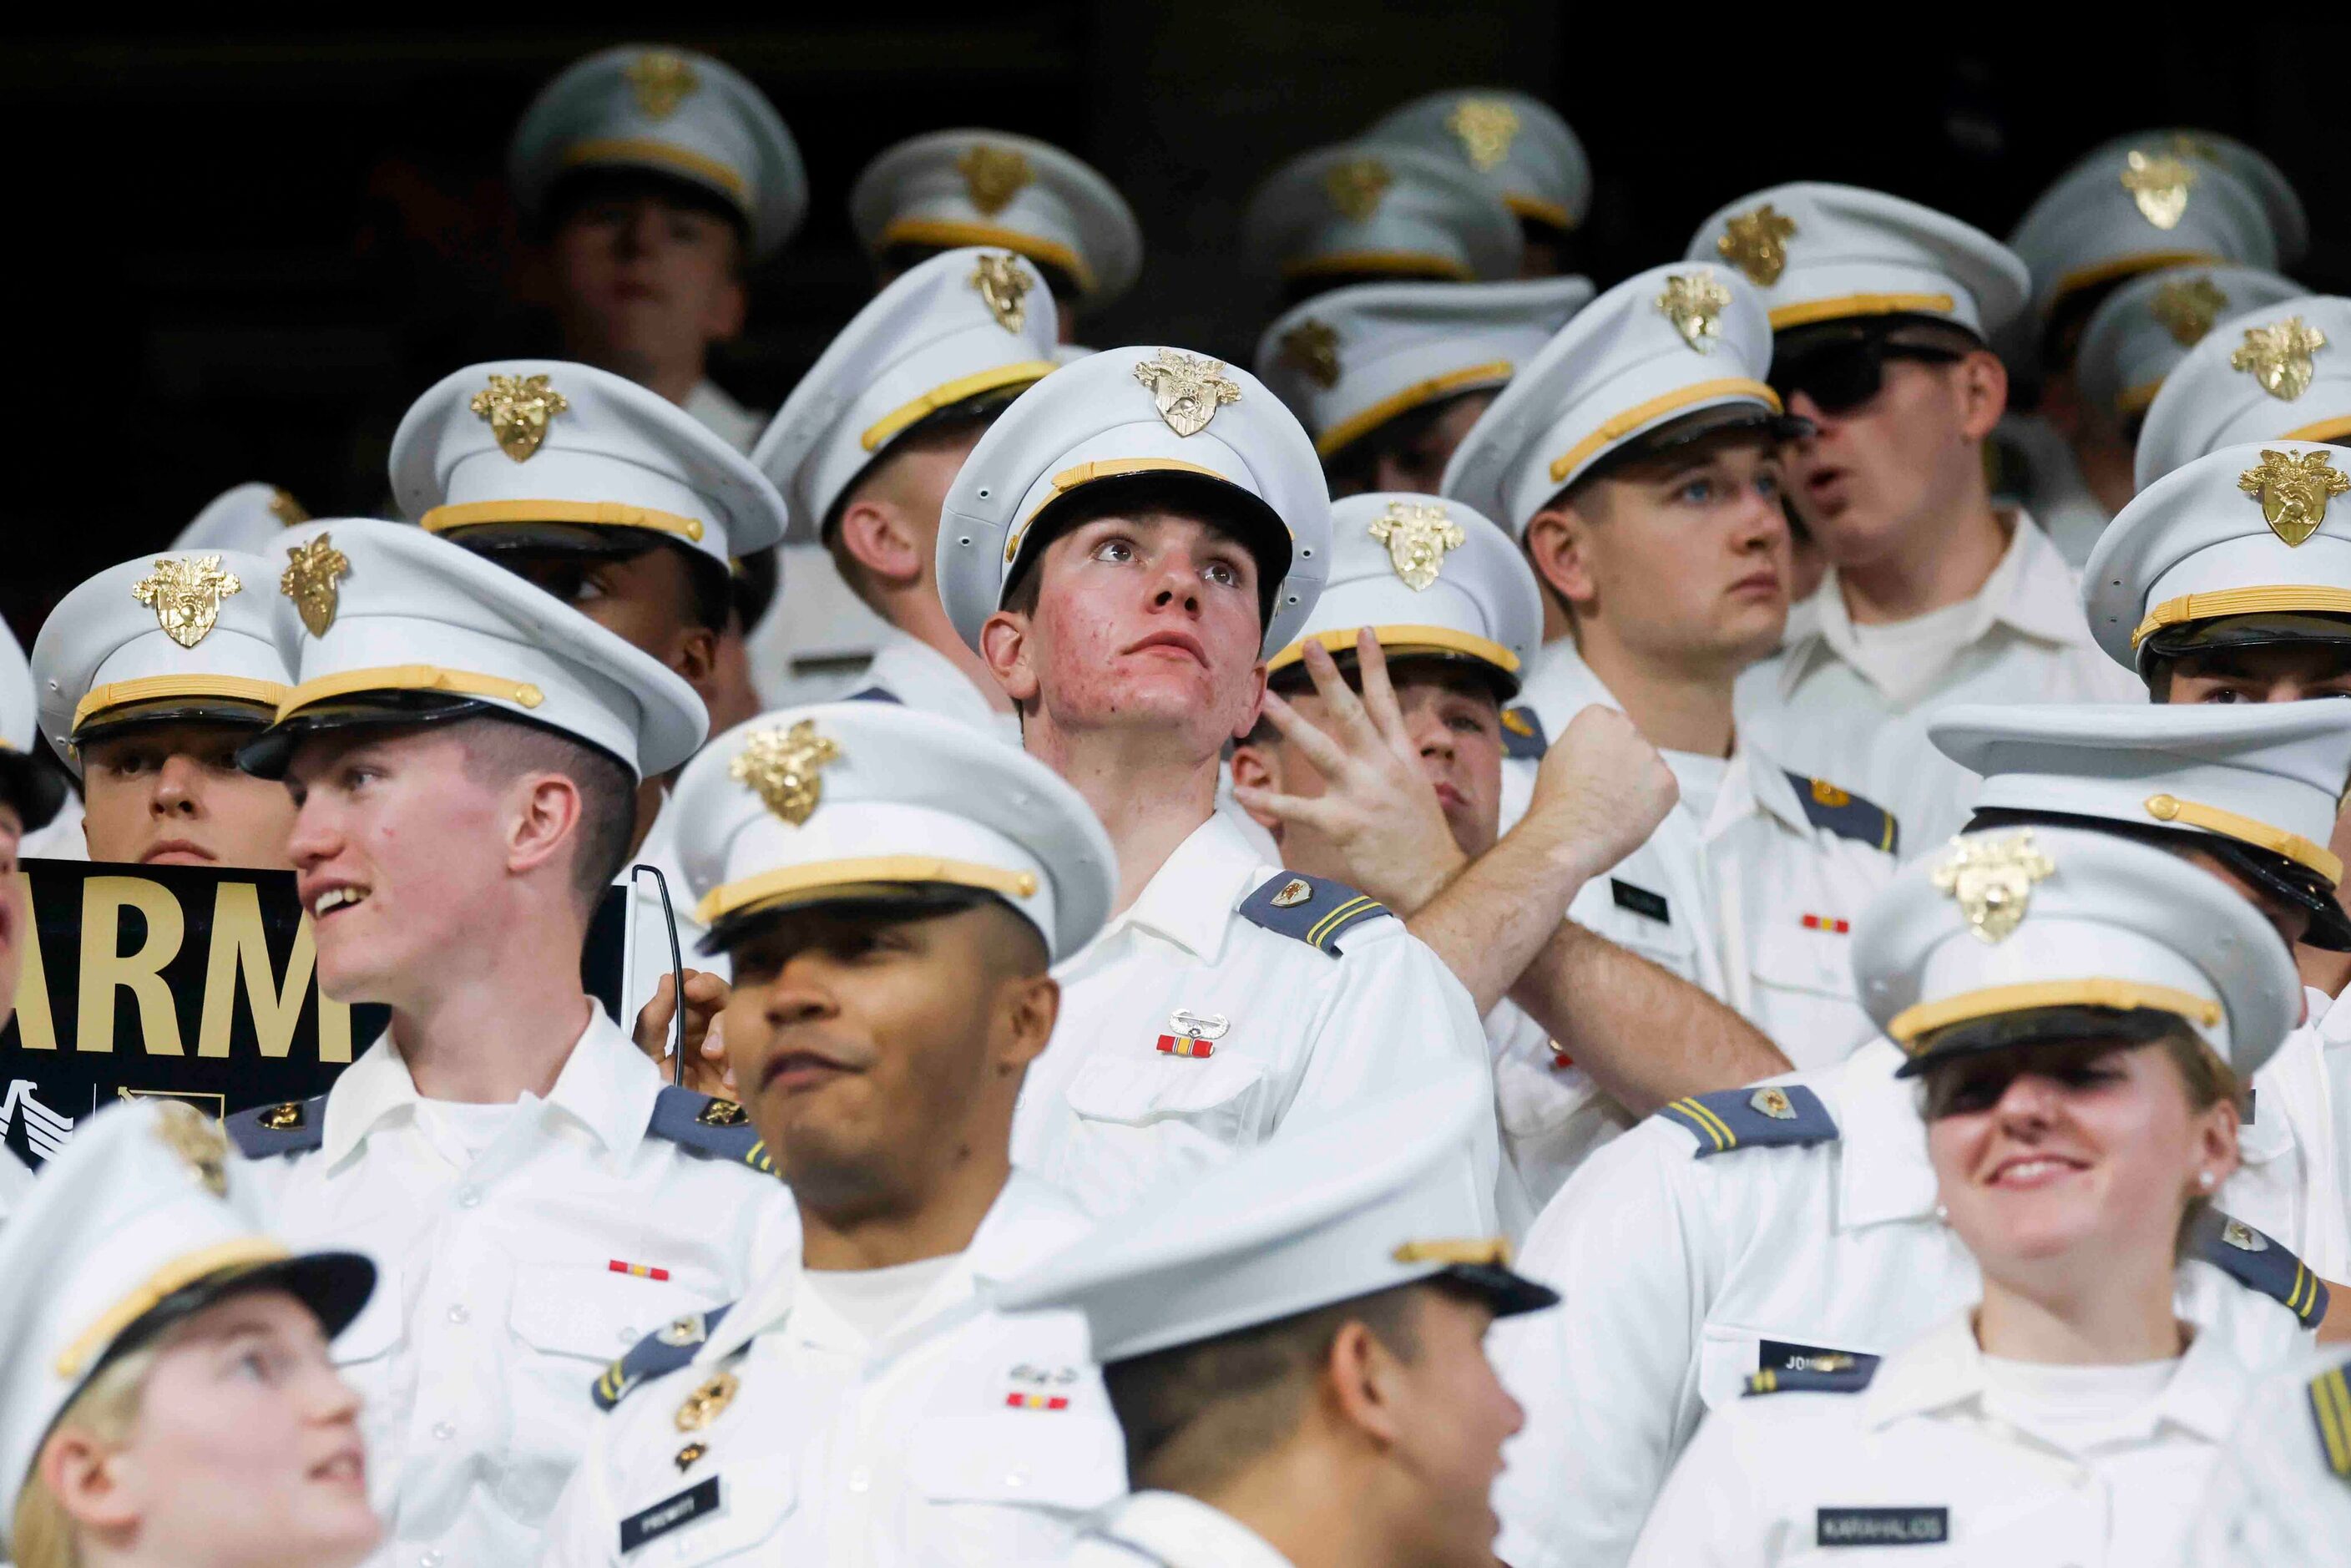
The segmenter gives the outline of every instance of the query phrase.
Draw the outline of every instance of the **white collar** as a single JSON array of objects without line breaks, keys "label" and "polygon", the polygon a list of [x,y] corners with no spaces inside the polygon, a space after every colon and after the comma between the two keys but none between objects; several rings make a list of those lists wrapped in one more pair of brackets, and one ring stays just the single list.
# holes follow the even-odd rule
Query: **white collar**
[{"label": "white collar", "polygon": [[[544,1116],[559,1113],[594,1135],[609,1152],[625,1160],[644,1139],[662,1084],[661,1073],[591,998],[583,998],[590,1016],[545,1101],[527,1093],[518,1103],[542,1106]],[[339,1076],[328,1095],[322,1131],[322,1156],[330,1166],[349,1156],[381,1123],[400,1113],[412,1114],[422,1099],[389,1031]]]},{"label": "white collar", "polygon": [[681,404],[684,411],[738,451],[747,452],[757,440],[766,421],[764,415],[747,409],[706,377],[696,383]]},{"label": "white collar", "polygon": [[1071,965],[1129,925],[1144,927],[1177,944],[1202,962],[1217,962],[1233,912],[1271,869],[1264,867],[1246,838],[1223,812],[1214,811],[1169,854],[1129,908],[1114,916],[1094,942],[1064,964]]},{"label": "white collar", "polygon": [[864,677],[866,685],[881,686],[908,706],[952,717],[1000,734],[1010,725],[1009,734],[1018,741],[1018,718],[995,709],[971,678],[938,650],[894,626],[883,632]]},{"label": "white collar", "polygon": [[1172,1568],[1292,1568],[1289,1560],[1249,1528],[1207,1504],[1184,1494],[1147,1490],[1124,1497],[1108,1510],[1093,1533],[1134,1548]]}]

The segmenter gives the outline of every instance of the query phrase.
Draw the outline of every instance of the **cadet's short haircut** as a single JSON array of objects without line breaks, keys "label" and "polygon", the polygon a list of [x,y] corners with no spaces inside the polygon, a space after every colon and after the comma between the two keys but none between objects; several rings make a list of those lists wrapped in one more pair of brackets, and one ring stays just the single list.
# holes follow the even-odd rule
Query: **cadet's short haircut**
[{"label": "cadet's short haircut", "polygon": [[955,403],[930,414],[891,440],[884,451],[863,467],[842,490],[820,522],[820,538],[844,580],[860,600],[872,607],[871,580],[864,566],[843,543],[839,521],[850,506],[899,458],[908,454],[950,450],[973,443],[998,417],[1022,388],[1007,388]]},{"label": "cadet's short haircut", "polygon": [[528,773],[557,772],[574,781],[582,800],[572,869],[573,887],[590,914],[627,860],[634,831],[636,789],[628,768],[603,751],[546,727],[518,720],[487,716],[465,721],[455,729],[465,751],[468,776],[479,783],[504,784]]},{"label": "cadet's short haircut", "polygon": [[1416,1283],[1362,1296],[1296,1315],[1106,1364],[1102,1371],[1111,1403],[1124,1432],[1131,1489],[1154,1488],[1202,1495],[1213,1492],[1296,1433],[1340,1331],[1347,1322],[1361,1322],[1396,1356],[1408,1363],[1418,1359],[1420,1289]]}]

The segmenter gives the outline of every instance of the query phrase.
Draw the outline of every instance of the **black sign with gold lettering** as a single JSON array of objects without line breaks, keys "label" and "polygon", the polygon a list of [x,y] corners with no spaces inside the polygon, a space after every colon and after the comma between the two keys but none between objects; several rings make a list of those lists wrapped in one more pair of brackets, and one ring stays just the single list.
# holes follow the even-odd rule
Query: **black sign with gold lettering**
[{"label": "black sign with gold lettering", "polygon": [[[13,1019],[0,1031],[0,1142],[36,1166],[63,1145],[78,1120],[114,1099],[161,1095],[186,1101],[213,1115],[319,1094],[387,1025],[385,1008],[340,1004],[318,993],[311,920],[299,905],[291,873],[30,860],[23,863],[33,915]],[[599,908],[583,957],[583,977],[610,1014],[618,1009],[627,894],[616,888]]]}]

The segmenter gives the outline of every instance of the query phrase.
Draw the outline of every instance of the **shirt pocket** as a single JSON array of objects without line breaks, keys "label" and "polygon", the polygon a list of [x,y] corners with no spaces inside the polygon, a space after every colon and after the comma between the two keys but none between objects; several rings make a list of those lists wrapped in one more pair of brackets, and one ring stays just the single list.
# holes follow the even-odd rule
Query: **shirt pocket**
[{"label": "shirt pocket", "polygon": [[1708,1412],[1736,1402],[1745,1395],[1748,1378],[1759,1369],[1758,1358],[1762,1339],[1769,1336],[1733,1326],[1707,1323],[1703,1330],[1699,1355],[1698,1395]]},{"label": "shirt pocket", "polygon": [[[1694,940],[1687,930],[1670,919],[1658,919],[1621,905],[1606,896],[1588,903],[1586,909],[1569,911],[1572,917],[1604,937],[1635,952],[1685,979],[1696,980],[1697,969]],[[1646,888],[1634,886],[1635,895],[1646,895]]]},{"label": "shirt pocket", "polygon": [[1052,1411],[931,1417],[914,1427],[906,1452],[921,1520],[909,1521],[908,1561],[971,1564],[1050,1560],[1067,1547],[1082,1516],[1122,1497],[1127,1490],[1123,1437],[1113,1423],[1096,1417]]},{"label": "shirt pocket", "polygon": [[1081,1121],[1133,1128],[1177,1127],[1220,1145],[1234,1146],[1254,1143],[1267,1071],[1261,1063],[1238,1054],[1188,1058],[1155,1055],[1149,1060],[1111,1051],[1097,1052],[1075,1075],[1065,1092],[1071,1110]]},{"label": "shirt pocket", "polygon": [[1771,927],[1756,935],[1751,959],[1756,1024],[1777,1042],[1799,1069],[1809,1070],[1831,1066],[1876,1036],[1876,1030],[1856,1000],[1852,970],[1852,936],[1804,928],[1791,915],[1785,925]]},{"label": "shirt pocket", "polygon": [[544,1518],[585,1443],[587,1425],[598,1417],[590,1392],[594,1379],[647,1334],[714,1301],[680,1284],[614,1273],[608,1269],[575,1264],[524,1264],[517,1266],[507,1319],[515,1364],[506,1380],[512,1403],[511,1441],[499,1492],[500,1500],[521,1519]]}]

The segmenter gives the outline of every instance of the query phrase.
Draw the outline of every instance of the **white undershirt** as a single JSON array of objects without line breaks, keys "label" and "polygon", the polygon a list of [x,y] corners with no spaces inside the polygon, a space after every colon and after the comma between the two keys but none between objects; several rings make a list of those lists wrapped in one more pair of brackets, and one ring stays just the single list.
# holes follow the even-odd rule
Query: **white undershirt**
[{"label": "white undershirt", "polygon": [[2153,1408],[2181,1365],[2179,1358],[2131,1364],[2085,1365],[2019,1362],[1985,1355],[1982,1362],[1986,1380],[1985,1410],[2069,1455],[2079,1457],[2114,1442],[2145,1437],[2154,1425]]},{"label": "white undershirt", "polygon": [[857,1270],[806,1270],[802,1283],[836,1315],[858,1331],[870,1343],[878,1342],[900,1324],[954,1265],[959,1254],[948,1254],[882,1269]]},{"label": "white undershirt", "polygon": [[1883,623],[1852,622],[1853,662],[1862,674],[1896,703],[1907,703],[1930,687],[1955,657],[1974,640],[1971,630],[1977,609],[1974,600],[1970,599],[1903,621]]},{"label": "white undershirt", "polygon": [[1702,831],[1708,824],[1728,773],[1729,759],[1680,751],[1663,750],[1660,754],[1677,780],[1681,806],[1687,808]]}]

